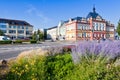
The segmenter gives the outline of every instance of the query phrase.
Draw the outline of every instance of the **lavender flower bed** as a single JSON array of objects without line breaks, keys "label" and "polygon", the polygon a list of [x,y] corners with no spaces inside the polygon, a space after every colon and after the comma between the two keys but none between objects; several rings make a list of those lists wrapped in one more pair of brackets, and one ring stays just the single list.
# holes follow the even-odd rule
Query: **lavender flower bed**
[{"label": "lavender flower bed", "polygon": [[78,42],[74,48],[72,48],[72,57],[74,61],[75,62],[76,62],[80,61],[80,57],[83,56],[89,56],[93,55],[98,56],[102,56],[108,58],[108,60],[112,59],[116,59],[116,58],[120,57],[120,41],[103,41],[99,43],[94,41],[85,41],[83,42]]}]

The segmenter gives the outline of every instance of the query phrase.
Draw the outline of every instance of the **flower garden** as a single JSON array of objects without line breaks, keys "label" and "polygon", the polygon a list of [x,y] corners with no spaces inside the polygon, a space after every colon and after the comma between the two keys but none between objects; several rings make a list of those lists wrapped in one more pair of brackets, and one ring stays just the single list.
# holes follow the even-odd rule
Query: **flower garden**
[{"label": "flower garden", "polygon": [[102,41],[98,43],[99,42],[89,41],[85,41],[83,42],[79,42],[73,46],[63,47],[54,47],[43,49],[33,50],[24,52],[19,55],[16,59],[17,60],[10,61],[8,64],[8,69],[4,71],[5,73],[4,75],[0,75],[1,78],[0,79],[7,80],[119,80],[120,78],[120,41]]}]

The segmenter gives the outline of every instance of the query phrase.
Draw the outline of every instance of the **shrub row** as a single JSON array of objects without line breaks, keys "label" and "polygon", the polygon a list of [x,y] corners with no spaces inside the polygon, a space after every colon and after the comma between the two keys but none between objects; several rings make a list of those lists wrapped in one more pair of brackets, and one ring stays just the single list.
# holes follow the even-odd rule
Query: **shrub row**
[{"label": "shrub row", "polygon": [[11,40],[8,40],[4,41],[0,41],[0,44],[11,44],[13,42]]},{"label": "shrub row", "polygon": [[[4,41],[0,41],[0,44],[12,44],[10,43],[19,44],[23,44],[21,43],[26,42],[22,40],[16,40],[14,41],[8,40]],[[37,43],[37,41],[33,40],[29,40],[31,41],[27,41],[28,42],[33,43]]]},{"label": "shrub row", "polygon": [[[17,41],[13,41],[13,43],[20,43],[27,42],[23,40],[15,40]],[[35,40],[30,40],[30,41],[26,41],[28,42],[33,43],[37,43],[37,41]]]},{"label": "shrub row", "polygon": [[18,44],[22,43],[22,40],[17,40],[13,41],[14,44]]},{"label": "shrub row", "polygon": [[30,43],[37,43],[37,41],[35,40],[30,40]]}]

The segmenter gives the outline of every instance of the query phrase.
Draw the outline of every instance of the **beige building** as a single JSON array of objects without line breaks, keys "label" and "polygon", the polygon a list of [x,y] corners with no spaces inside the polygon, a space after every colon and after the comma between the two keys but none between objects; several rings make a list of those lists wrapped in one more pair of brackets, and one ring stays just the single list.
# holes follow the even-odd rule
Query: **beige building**
[{"label": "beige building", "polygon": [[51,39],[55,41],[57,37],[57,26],[50,28],[47,29],[47,39]]},{"label": "beige building", "polygon": [[0,29],[4,32],[6,36],[8,36],[12,39],[21,39],[28,38],[32,36],[33,26],[27,22],[26,21],[18,20],[4,19],[0,18]]},{"label": "beige building", "polygon": [[[87,40],[102,40],[109,39],[114,40],[115,36],[114,32],[115,33],[114,28],[115,30],[115,28],[114,24],[113,24],[106,20],[100,15],[97,13],[95,7],[93,7],[93,11],[88,13],[89,14],[85,17],[78,17],[72,18],[66,21],[61,21],[58,26],[56,31],[54,32],[51,29],[52,33],[54,33],[55,34],[58,39],[59,40],[63,39],[64,40],[72,41]],[[52,36],[54,35],[49,34]]]}]

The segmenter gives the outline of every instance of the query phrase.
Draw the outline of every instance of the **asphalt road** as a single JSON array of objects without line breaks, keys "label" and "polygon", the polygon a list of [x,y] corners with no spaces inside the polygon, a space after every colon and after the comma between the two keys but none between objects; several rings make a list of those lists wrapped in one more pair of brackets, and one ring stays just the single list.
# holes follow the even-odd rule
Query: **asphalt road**
[{"label": "asphalt road", "polygon": [[0,45],[0,60],[5,59],[13,58],[19,56],[17,55],[24,51],[31,50],[39,48],[42,48],[54,46],[58,46],[70,44],[72,43],[64,42],[43,42],[45,43],[37,44],[25,44],[15,45],[17,44],[9,45]]}]

